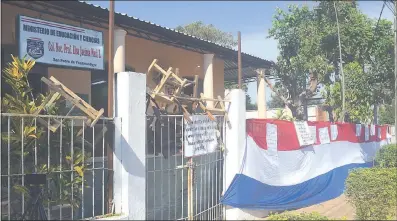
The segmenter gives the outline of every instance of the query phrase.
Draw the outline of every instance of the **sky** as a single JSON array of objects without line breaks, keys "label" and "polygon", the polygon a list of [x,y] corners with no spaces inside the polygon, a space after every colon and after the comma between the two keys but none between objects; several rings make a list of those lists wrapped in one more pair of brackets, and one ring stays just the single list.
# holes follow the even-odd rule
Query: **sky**
[{"label": "sky", "polygon": [[[231,33],[236,36],[238,31],[241,31],[242,47],[243,52],[268,60],[276,61],[277,57],[279,53],[276,40],[267,38],[269,29],[272,24],[272,18],[277,8],[286,9],[289,4],[293,4],[313,6],[318,3],[311,1],[115,1],[115,11],[133,16],[143,20],[150,21],[159,25],[174,28],[180,25],[188,24],[197,21],[201,21],[207,24],[211,24],[223,31]],[[373,18],[378,18],[384,1],[359,1],[359,6],[362,12]],[[248,92],[252,101],[256,102],[256,81],[248,85]],[[393,14],[386,6],[381,17],[393,21]],[[107,8],[109,5],[109,1],[87,1],[87,2]],[[266,88],[266,95],[268,101],[271,93],[270,88]]]}]

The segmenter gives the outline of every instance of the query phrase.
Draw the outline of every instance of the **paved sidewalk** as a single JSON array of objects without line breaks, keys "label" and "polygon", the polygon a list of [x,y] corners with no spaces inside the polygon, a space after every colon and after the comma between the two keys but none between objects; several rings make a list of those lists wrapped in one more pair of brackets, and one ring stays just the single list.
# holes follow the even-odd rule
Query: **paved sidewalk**
[{"label": "paved sidewalk", "polygon": [[355,216],[355,209],[348,203],[346,198],[344,194],[342,196],[326,202],[308,207],[297,210],[295,211],[298,212],[313,212],[315,211],[321,214],[330,218],[340,218],[344,216],[349,220],[353,220]]}]

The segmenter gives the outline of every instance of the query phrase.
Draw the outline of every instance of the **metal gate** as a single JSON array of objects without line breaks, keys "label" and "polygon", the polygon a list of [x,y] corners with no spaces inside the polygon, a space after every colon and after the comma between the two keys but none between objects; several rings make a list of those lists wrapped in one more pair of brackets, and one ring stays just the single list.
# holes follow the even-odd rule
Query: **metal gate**
[{"label": "metal gate", "polygon": [[[218,142],[218,147],[216,151],[209,154],[193,157],[189,159],[185,158],[182,151],[184,124],[184,119],[182,115],[167,115],[156,121],[153,116],[147,116],[146,168],[146,177],[147,181],[146,192],[146,220],[219,220],[223,219],[224,209],[220,202],[223,190],[223,181],[224,147],[223,142]],[[221,137],[219,140],[223,141],[225,135],[224,116],[216,116],[217,125]]]}]

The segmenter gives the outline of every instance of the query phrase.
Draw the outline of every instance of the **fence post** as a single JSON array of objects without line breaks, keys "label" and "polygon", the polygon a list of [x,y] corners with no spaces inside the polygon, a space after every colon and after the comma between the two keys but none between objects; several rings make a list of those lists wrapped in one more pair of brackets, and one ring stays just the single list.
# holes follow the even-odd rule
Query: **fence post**
[{"label": "fence post", "polygon": [[145,112],[146,108],[146,74],[131,72],[116,73],[115,86],[115,142],[113,158],[114,160],[114,196],[115,212],[127,215],[129,219],[146,220],[146,174],[146,116]]},{"label": "fence post", "polygon": [[194,159],[190,158],[187,164],[188,168],[188,189],[188,220],[193,220],[193,183],[193,175],[194,171],[193,166],[193,160]]}]

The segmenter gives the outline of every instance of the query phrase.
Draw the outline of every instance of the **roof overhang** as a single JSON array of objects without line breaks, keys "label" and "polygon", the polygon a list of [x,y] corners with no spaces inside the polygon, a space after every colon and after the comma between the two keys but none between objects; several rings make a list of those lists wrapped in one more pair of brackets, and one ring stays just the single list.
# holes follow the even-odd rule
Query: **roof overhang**
[{"label": "roof overhang", "polygon": [[[218,44],[211,42],[165,27],[124,14],[115,12],[115,26],[122,28],[127,31],[127,34],[133,36],[196,52],[203,54],[210,53],[225,61],[225,81],[234,82],[238,81],[237,68],[238,53],[236,50],[224,47]],[[47,14],[79,22],[82,24],[88,24],[99,28],[108,29],[108,22],[109,10],[104,8],[80,1],[3,1],[1,2],[36,11],[40,13]],[[245,82],[256,78],[256,69],[269,69],[274,66],[274,62],[268,61],[245,53],[241,53],[242,61],[242,77]]]}]

